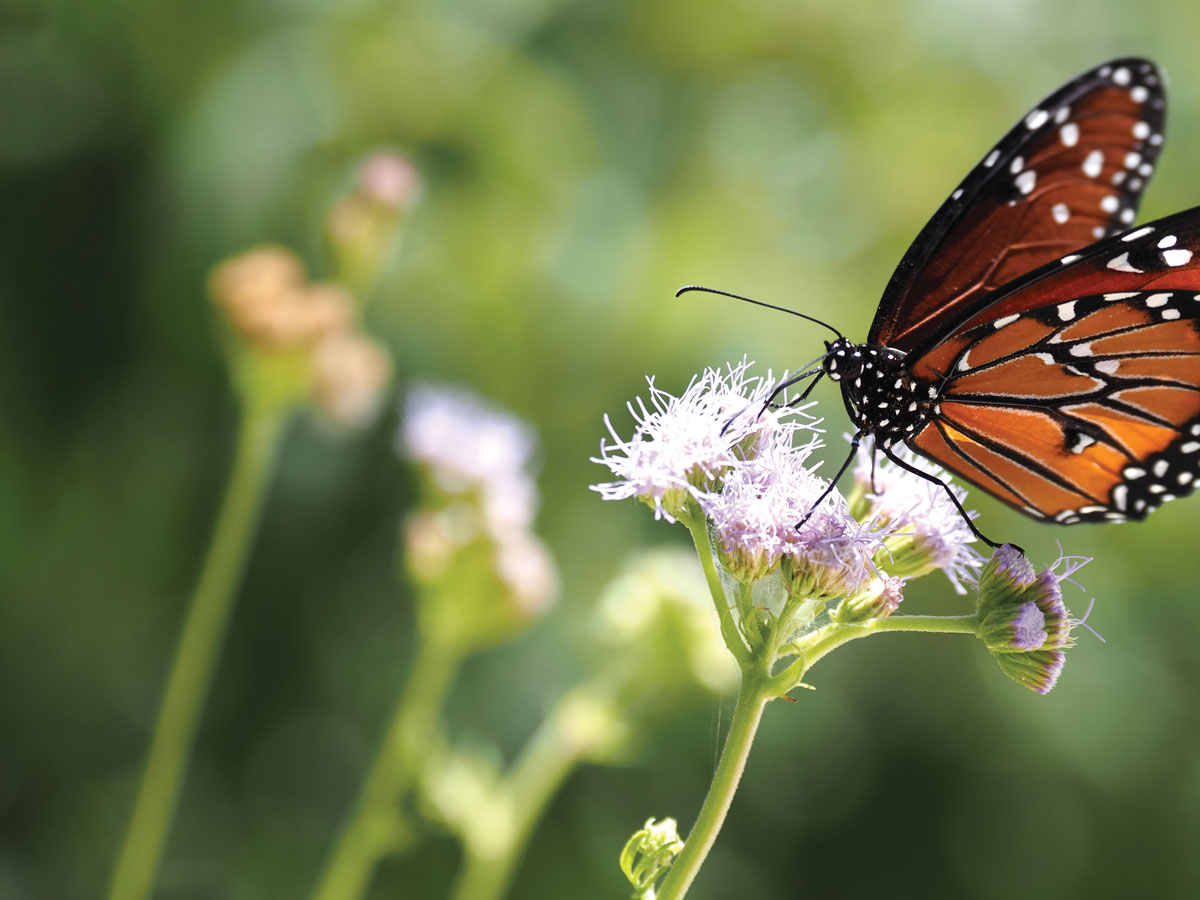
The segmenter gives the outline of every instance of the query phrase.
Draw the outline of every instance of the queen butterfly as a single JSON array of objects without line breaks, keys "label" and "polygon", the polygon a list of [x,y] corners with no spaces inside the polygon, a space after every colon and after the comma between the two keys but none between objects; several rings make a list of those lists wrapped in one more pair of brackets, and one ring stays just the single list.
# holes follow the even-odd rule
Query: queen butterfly
[{"label": "queen butterfly", "polygon": [[819,366],[779,387],[813,377],[802,397],[824,376],[840,383],[845,408],[856,429],[853,445],[869,434],[887,458],[928,478],[894,453],[903,444],[1035,519],[1065,524],[1143,519],[1165,501],[1190,493],[1200,475],[1200,206],[1128,231],[1163,144],[1165,109],[1162,72],[1148,60],[1124,57],[1096,67],[1058,88],[1020,120],[960,183],[904,254],[883,295],[865,344],[855,344],[836,331]]}]

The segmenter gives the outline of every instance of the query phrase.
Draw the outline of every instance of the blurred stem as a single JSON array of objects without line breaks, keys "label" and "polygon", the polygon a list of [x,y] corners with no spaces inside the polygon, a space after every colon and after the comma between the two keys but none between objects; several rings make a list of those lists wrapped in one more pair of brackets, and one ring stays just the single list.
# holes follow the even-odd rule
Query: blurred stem
[{"label": "blurred stem", "polygon": [[167,682],[136,799],[109,890],[109,900],[144,900],[152,891],[198,727],[248,551],[255,532],[267,486],[273,470],[286,410],[277,406],[247,403],[243,409],[235,458],[208,552],[191,602]]},{"label": "blurred stem", "polygon": [[438,636],[437,629],[429,629],[419,642],[417,656],[351,816],[326,860],[312,895],[313,900],[354,900],[365,894],[375,867],[381,858],[397,848],[401,832],[400,803],[411,788],[419,769],[420,760],[436,736],[441,706],[462,661],[462,651],[455,642]]},{"label": "blurred stem", "polygon": [[716,569],[714,553],[708,533],[706,519],[694,500],[689,501],[680,519],[691,533],[719,619],[720,630],[725,643],[743,670],[750,662],[751,654],[734,621],[719,574]]},{"label": "blurred stem", "polygon": [[604,736],[586,734],[580,726],[581,713],[603,697],[586,687],[580,687],[562,698],[527,743],[507,776],[497,786],[491,802],[478,812],[472,824],[478,826],[464,833],[464,862],[450,894],[451,900],[498,900],[506,894],[516,867],[536,825],[551,799],[571,772]]},{"label": "blurred stem", "polygon": [[743,667],[741,682],[729,730],[718,766],[698,818],[679,855],[672,864],[662,885],[655,900],[680,900],[690,887],[714,842],[725,819],[742,774],[767,701],[776,696],[770,688],[770,679],[767,664],[761,663]]}]

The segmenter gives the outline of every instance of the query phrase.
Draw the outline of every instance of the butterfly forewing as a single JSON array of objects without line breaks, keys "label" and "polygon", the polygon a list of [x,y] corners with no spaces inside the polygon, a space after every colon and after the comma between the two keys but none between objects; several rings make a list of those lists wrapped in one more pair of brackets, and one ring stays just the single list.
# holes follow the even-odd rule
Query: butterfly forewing
[{"label": "butterfly forewing", "polygon": [[1131,224],[1163,143],[1165,108],[1161,71],[1144,59],[1120,59],[1094,68],[1058,89],[1029,112],[977,165],[921,232],[900,263],[887,288],[871,328],[869,343],[911,352],[935,343],[950,325],[972,315],[992,291],[1049,262],[1084,247]]},{"label": "butterfly forewing", "polygon": [[1140,519],[1163,502],[1191,492],[1200,474],[1200,211],[1199,207],[1150,224],[1088,249],[1052,274],[1017,288],[912,364],[914,374],[940,384],[938,412],[934,420],[908,443],[1026,514],[1070,524],[1081,521]]}]

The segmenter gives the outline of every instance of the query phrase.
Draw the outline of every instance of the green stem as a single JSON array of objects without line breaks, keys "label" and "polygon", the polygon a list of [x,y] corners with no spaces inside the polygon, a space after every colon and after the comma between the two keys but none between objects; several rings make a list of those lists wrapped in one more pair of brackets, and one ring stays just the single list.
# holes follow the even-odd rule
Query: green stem
[{"label": "green stem", "polygon": [[824,656],[847,643],[877,633],[898,632],[975,634],[978,624],[977,615],[971,614],[958,616],[914,615],[894,616],[878,619],[862,625],[829,625],[808,636],[799,646],[803,663],[802,675]]},{"label": "green stem", "polygon": [[454,644],[430,634],[420,641],[416,659],[366,779],[354,810],[326,860],[312,895],[313,900],[353,900],[365,894],[375,867],[381,858],[396,848],[400,823],[399,805],[416,778],[422,756],[436,736],[441,706],[460,665],[463,656]]},{"label": "green stem", "polygon": [[133,810],[109,888],[109,900],[142,900],[151,894],[221,646],[276,455],[285,414],[279,409],[244,408],[234,463],[209,548],[188,612],[161,703],[159,713]]},{"label": "green stem", "polygon": [[586,703],[587,689],[579,689],[564,698],[541,724],[513,766],[511,773],[497,786],[494,801],[496,808],[482,810],[472,824],[476,826],[464,834],[464,862],[450,894],[451,900],[496,900],[504,896],[534,828],[554,794],[592,746],[590,742],[581,739],[579,726],[571,726],[571,708],[578,709],[580,700]]},{"label": "green stem", "polygon": [[766,704],[772,696],[768,688],[769,677],[765,669],[749,666],[744,669],[730,728],[714,778],[696,822],[682,850],[673,863],[655,900],[680,900],[690,887],[714,842],[727,814],[740,779]]},{"label": "green stem", "polygon": [[712,546],[708,534],[706,518],[692,503],[680,518],[691,533],[719,620],[720,630],[725,643],[743,670],[750,662],[751,653],[740,633],[731,613],[721,580],[716,568]]}]

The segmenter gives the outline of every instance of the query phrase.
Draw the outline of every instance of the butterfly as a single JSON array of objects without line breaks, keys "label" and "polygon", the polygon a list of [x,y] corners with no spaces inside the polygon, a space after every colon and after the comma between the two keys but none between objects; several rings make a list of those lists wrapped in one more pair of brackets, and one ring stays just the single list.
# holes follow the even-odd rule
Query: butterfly
[{"label": "butterfly", "polygon": [[[780,391],[810,376],[802,400],[823,376],[839,383],[847,413],[856,430],[852,450],[832,483],[845,472],[864,437],[897,465],[931,479],[895,452],[905,445],[1033,519],[1063,524],[1140,520],[1163,503],[1192,492],[1200,475],[1200,206],[1135,228],[1136,211],[1164,143],[1164,73],[1145,58],[1121,58],[1095,67],[1063,85],[1027,113],[977,164],[922,229],[888,282],[865,343],[857,344],[837,333],[817,366],[776,387]],[[975,527],[945,482],[941,482],[978,537],[996,547]]]}]

